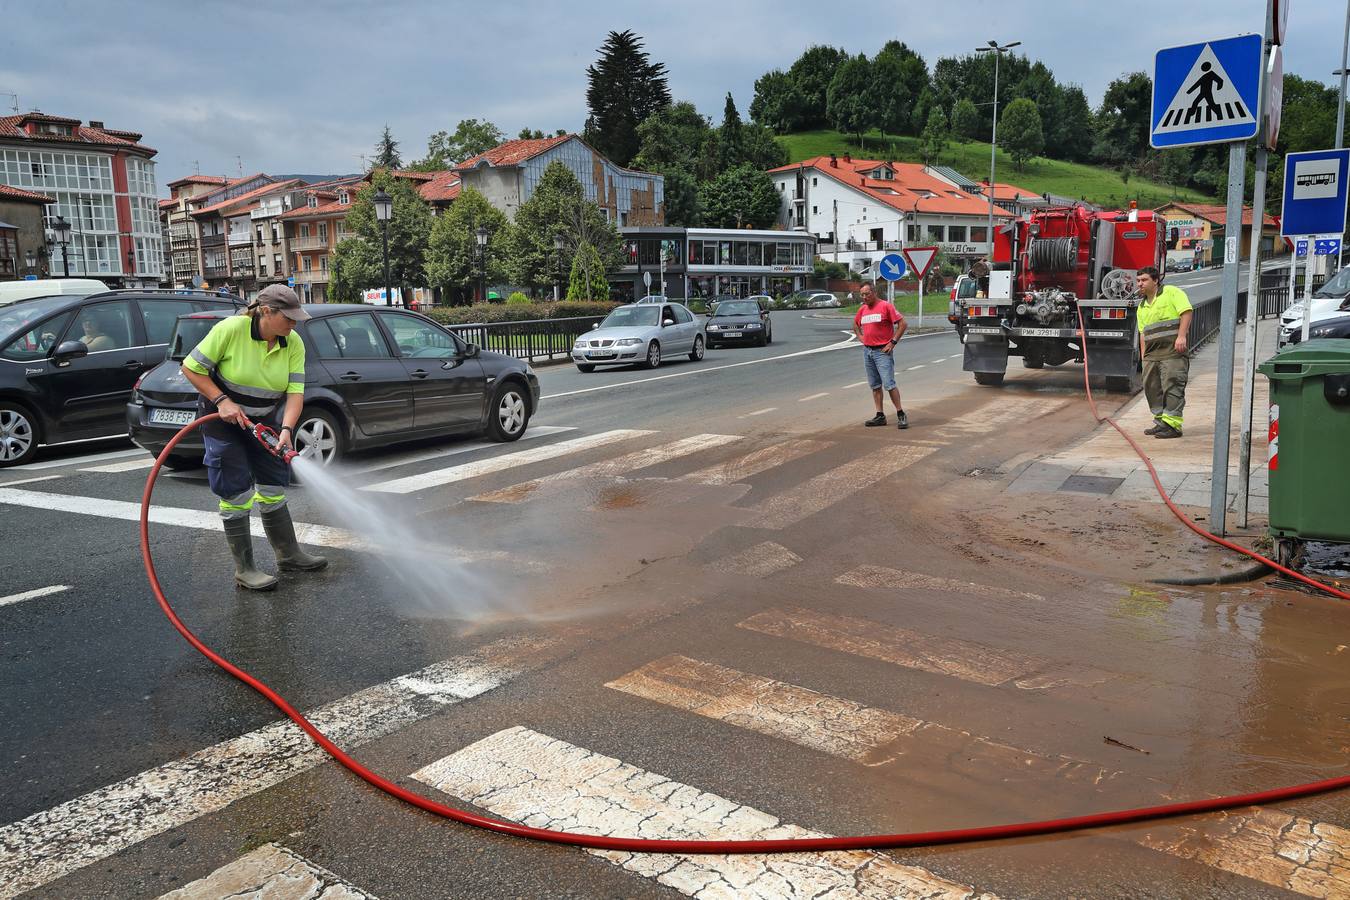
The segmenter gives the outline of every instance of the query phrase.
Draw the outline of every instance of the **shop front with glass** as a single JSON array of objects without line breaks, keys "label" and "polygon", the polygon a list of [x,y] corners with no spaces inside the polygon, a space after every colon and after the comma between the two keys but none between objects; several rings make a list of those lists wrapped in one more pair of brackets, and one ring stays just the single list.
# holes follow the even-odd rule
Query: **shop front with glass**
[{"label": "shop front with glass", "polygon": [[[610,276],[616,299],[635,299],[647,293],[662,293],[677,299],[706,299],[724,294],[741,297],[759,294],[782,296],[804,287],[806,277],[814,270],[815,237],[803,232],[708,229],[622,228],[629,265]],[[651,279],[650,290],[645,286],[644,273]]]}]

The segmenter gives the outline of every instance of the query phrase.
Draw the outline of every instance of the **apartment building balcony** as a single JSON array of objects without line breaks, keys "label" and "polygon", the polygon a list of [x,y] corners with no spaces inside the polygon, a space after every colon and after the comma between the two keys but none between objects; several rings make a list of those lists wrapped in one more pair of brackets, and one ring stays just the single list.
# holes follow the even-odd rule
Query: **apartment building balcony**
[{"label": "apartment building balcony", "polygon": [[289,244],[290,251],[303,251],[324,250],[328,249],[328,241],[326,237],[312,235],[305,237],[292,237],[288,238]]},{"label": "apartment building balcony", "polygon": [[200,243],[203,248],[219,247],[224,246],[226,239],[225,234],[217,234],[215,235],[205,235],[200,238]]},{"label": "apartment building balcony", "polygon": [[228,243],[232,246],[251,245],[252,241],[252,236],[250,232],[244,231],[245,232],[231,233],[228,237]]},{"label": "apartment building balcony", "polygon": [[297,271],[293,275],[297,284],[326,284],[329,280],[329,272],[325,270],[312,270],[308,271]]},{"label": "apartment building balcony", "polygon": [[206,266],[204,270],[204,277],[209,281],[225,279],[229,277],[229,271],[228,267],[222,266]]}]

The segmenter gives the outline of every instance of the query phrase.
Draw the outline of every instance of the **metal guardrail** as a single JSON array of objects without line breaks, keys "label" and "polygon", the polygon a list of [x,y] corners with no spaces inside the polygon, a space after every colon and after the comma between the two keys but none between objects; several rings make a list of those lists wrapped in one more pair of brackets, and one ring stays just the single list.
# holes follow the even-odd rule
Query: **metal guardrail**
[{"label": "metal guardrail", "polygon": [[568,358],[577,337],[589,331],[605,317],[588,316],[555,319],[529,320],[495,323],[476,323],[446,326],[464,339],[486,350],[527,360]]}]

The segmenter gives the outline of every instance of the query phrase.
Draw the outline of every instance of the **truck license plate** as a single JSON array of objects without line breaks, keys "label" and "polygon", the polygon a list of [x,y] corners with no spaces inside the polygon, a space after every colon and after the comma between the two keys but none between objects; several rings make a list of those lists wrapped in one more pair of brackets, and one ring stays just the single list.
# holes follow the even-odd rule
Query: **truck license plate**
[{"label": "truck license plate", "polygon": [[155,408],[150,411],[150,421],[154,423],[178,425],[185,425],[195,421],[195,412],[188,410]]},{"label": "truck license plate", "polygon": [[1022,328],[1018,330],[1021,336],[1043,337],[1060,337],[1060,329],[1042,328]]}]

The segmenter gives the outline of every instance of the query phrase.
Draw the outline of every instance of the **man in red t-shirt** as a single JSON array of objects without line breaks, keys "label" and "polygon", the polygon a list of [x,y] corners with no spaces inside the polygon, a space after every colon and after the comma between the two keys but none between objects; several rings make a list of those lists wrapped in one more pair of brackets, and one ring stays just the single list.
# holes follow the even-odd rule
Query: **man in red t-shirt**
[{"label": "man in red t-shirt", "polygon": [[896,410],[898,428],[907,429],[908,421],[895,380],[893,350],[908,326],[904,317],[891,303],[878,297],[870,284],[864,284],[861,290],[862,304],[854,318],[854,333],[863,345],[865,369],[874,400],[875,416],[864,423],[868,427],[885,426],[886,419],[883,409],[883,391],[888,392]]}]

